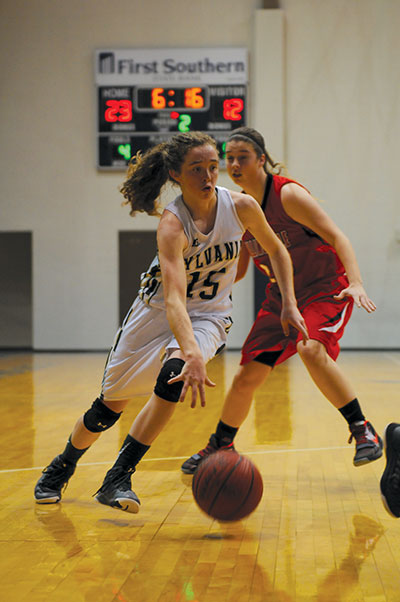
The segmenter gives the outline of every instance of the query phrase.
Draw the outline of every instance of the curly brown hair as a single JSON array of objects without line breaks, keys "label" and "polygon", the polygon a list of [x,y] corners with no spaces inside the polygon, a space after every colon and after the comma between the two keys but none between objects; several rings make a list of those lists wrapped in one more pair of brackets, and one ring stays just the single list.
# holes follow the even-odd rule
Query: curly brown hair
[{"label": "curly brown hair", "polygon": [[282,172],[286,172],[286,168],[284,164],[279,162],[274,161],[266,149],[264,138],[258,131],[253,128],[245,126],[234,129],[227,141],[227,143],[231,141],[238,140],[251,144],[251,145],[259,158],[264,153],[266,157],[266,161],[263,166],[265,172],[268,173],[279,174]]},{"label": "curly brown hair", "polygon": [[134,216],[138,212],[144,212],[150,215],[160,216],[160,205],[158,201],[163,186],[169,181],[176,183],[170,174],[170,170],[180,173],[182,165],[187,154],[192,148],[205,145],[211,145],[217,148],[215,140],[210,136],[201,132],[189,132],[175,135],[169,140],[151,148],[143,154],[139,152],[132,158],[128,167],[127,178],[120,188],[125,200],[122,204],[131,206],[130,215]]}]

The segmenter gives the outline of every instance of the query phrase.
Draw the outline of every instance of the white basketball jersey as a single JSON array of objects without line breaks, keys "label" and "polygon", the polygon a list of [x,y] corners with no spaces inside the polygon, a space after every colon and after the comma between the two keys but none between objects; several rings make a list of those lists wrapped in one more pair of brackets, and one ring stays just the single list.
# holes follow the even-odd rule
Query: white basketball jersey
[{"label": "white basketball jersey", "polygon": [[[176,215],[183,225],[184,231],[189,243],[183,255],[186,268],[187,282],[187,309],[190,314],[205,313],[229,316],[232,308],[231,293],[236,273],[242,235],[245,229],[240,221],[230,193],[226,188],[216,186],[217,198],[217,208],[216,217],[213,229],[207,235],[200,232],[194,223],[189,210],[184,203],[181,194],[164,209]],[[141,277],[139,296],[145,303],[165,310],[163,288],[158,256],[156,256],[149,268]]]}]

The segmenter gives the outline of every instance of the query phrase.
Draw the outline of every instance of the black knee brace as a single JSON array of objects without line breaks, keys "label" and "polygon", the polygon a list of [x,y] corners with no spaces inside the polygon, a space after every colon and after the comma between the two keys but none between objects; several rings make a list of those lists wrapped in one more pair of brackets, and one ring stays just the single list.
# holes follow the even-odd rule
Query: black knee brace
[{"label": "black knee brace", "polygon": [[183,382],[179,381],[168,385],[168,380],[180,374],[185,362],[178,358],[173,358],[166,361],[162,367],[158,376],[154,391],[156,395],[167,401],[178,403],[183,386]]},{"label": "black knee brace", "polygon": [[100,398],[97,398],[93,403],[90,409],[83,415],[83,421],[86,428],[90,431],[95,433],[102,432],[112,427],[121,416],[122,412],[118,413],[115,412],[109,408],[102,402]]}]

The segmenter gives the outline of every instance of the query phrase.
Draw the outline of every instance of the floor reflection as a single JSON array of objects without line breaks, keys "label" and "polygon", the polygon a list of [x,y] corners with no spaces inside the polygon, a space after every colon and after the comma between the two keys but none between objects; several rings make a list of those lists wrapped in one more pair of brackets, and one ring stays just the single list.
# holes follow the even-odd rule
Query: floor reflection
[{"label": "floor reflection", "polygon": [[[208,391],[207,406],[193,411],[185,404],[178,404],[174,418],[152,448],[132,480],[143,505],[139,515],[129,515],[99,505],[92,498],[143,401],[136,400],[116,427],[103,435],[81,462],[59,505],[34,505],[33,489],[42,467],[63,447],[76,417],[91,403],[100,383],[105,354],[0,354],[0,395],[5,416],[0,426],[0,524],[4,552],[0,556],[0,599],[36,602],[46,600],[84,602],[204,602],[236,600],[243,602],[365,602],[369,600],[399,602],[400,557],[399,553],[400,521],[389,518],[380,501],[379,482],[385,459],[357,469],[352,464],[353,450],[339,445],[344,425],[330,406],[318,397],[301,364],[292,362],[277,368],[256,397],[251,414],[240,435],[240,448],[257,462],[264,479],[264,496],[257,510],[244,521],[221,526],[200,513],[193,500],[190,477],[180,473],[181,459],[201,447],[218,420],[225,393],[239,362],[238,353],[222,355],[209,364],[209,374],[218,386]],[[361,353],[348,356],[359,367],[357,384],[369,413],[375,414],[379,431],[396,416],[398,405],[397,379],[400,354]],[[385,380],[378,412],[368,376],[373,372],[377,379]]]},{"label": "floor reflection", "polygon": [[44,530],[51,535],[55,542],[65,550],[65,557],[70,558],[79,554],[84,550],[78,538],[77,533],[74,525],[61,504],[54,504],[40,505],[36,504],[34,507],[34,513],[37,520]]},{"label": "floor reflection", "polygon": [[373,551],[376,545],[384,532],[382,525],[370,517],[363,515],[354,515],[352,520],[353,524],[354,532],[350,533],[347,552],[341,561],[339,567],[331,571],[323,580],[319,586],[316,600],[319,602],[339,602],[346,600],[359,582],[360,573],[363,563]]},{"label": "floor reflection", "polygon": [[[68,511],[59,506],[44,506],[35,508],[35,516],[41,526],[64,551],[66,561],[80,556],[84,561],[84,569],[75,571],[75,579],[83,594],[85,589],[83,583],[88,576],[101,578],[101,574],[109,574],[109,568],[117,562],[125,576],[123,584],[118,577],[118,572],[104,583],[104,587],[121,600],[148,602],[159,599],[182,601],[200,602],[213,586],[213,580],[218,582],[218,590],[226,580],[226,599],[231,599],[232,588],[237,589],[239,598],[241,588],[245,588],[252,601],[295,602],[302,589],[301,581],[296,583],[295,574],[287,579],[294,584],[295,593],[274,586],[274,578],[258,562],[251,567],[254,560],[244,555],[239,558],[236,553],[245,540],[248,546],[257,544],[258,535],[248,531],[241,523],[217,525],[202,537],[186,538],[182,532],[179,541],[159,541],[157,536],[148,540],[138,537],[136,542],[119,542],[119,547],[98,545],[105,535],[101,533],[102,522],[95,538],[90,536],[86,544],[80,541],[73,521],[68,515]],[[373,551],[384,532],[382,525],[367,515],[357,514],[352,517],[353,528],[349,535],[347,550],[337,568],[333,568],[318,583],[317,592],[308,599],[318,602],[341,602],[347,600],[359,582],[362,565]],[[216,559],[226,554],[223,568],[216,568]],[[90,590],[85,593],[84,599],[91,602],[95,599]],[[208,542],[209,554],[205,553],[201,539]],[[293,567],[293,558],[289,565]]]},{"label": "floor reflection", "polygon": [[[219,587],[215,589],[220,591],[221,583],[226,582],[226,599],[233,599],[232,594],[235,589],[240,600],[240,590],[250,594],[250,601],[255,602],[294,602],[299,599],[320,602],[343,602],[349,599],[359,582],[361,570],[364,562],[373,551],[384,531],[382,525],[367,515],[353,515],[353,530],[349,535],[348,548],[338,567],[331,570],[318,583],[316,592],[309,597],[302,597],[302,582],[293,574],[287,578],[293,585],[293,591],[286,591],[274,585],[274,576],[270,574],[258,563],[251,567],[251,560],[245,556],[237,557],[238,543],[243,539],[256,541],[257,535],[243,531],[236,523],[235,527],[221,527],[222,534],[208,534],[207,539],[214,540],[214,544],[219,544],[219,558],[225,551],[226,556],[223,569],[216,569],[212,562],[208,562],[204,554],[194,545],[187,545],[182,553],[174,546],[168,546],[171,562],[174,566],[174,570],[168,577],[164,576],[164,586],[161,591],[150,578],[150,573],[154,576],[154,566],[149,566],[148,558],[137,558],[136,569],[128,577],[121,589],[122,596],[129,601],[140,587],[143,602],[155,599],[166,599],[199,602],[213,589],[213,582],[218,582]],[[236,535],[232,535],[232,531],[236,528]],[[229,547],[231,554],[229,558]]]},{"label": "floor reflection", "polygon": [[292,406],[290,394],[289,366],[285,365],[278,365],[272,372],[265,382],[258,390],[255,395],[254,402],[256,438],[256,444],[266,444],[285,443],[291,441],[292,437]]},{"label": "floor reflection", "polygon": [[[33,362],[31,353],[0,353],[0,395],[3,417],[8,427],[2,430],[0,440],[0,469],[13,469],[33,466],[34,426],[33,420],[34,418],[33,385],[32,366]],[[14,437],[17,431],[19,437]]]}]

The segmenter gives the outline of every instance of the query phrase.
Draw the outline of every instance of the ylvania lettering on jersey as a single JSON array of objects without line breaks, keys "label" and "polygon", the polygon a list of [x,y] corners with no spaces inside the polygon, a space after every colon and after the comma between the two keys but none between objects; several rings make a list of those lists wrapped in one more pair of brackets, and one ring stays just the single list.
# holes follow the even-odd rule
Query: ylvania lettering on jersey
[{"label": "ylvania lettering on jersey", "polygon": [[[193,287],[203,286],[204,290],[198,294],[201,299],[211,299],[215,297],[219,287],[219,283],[213,279],[219,275],[226,273],[226,262],[232,262],[237,260],[240,252],[241,244],[241,240],[235,240],[211,246],[196,254],[184,259],[186,271],[190,272],[187,292],[187,297],[193,297]],[[142,300],[149,302],[156,294],[161,284],[161,272],[158,257],[156,256],[147,272],[142,274],[139,295]],[[204,274],[204,279],[200,279],[201,273],[201,268],[206,268],[211,265],[213,267],[219,263],[224,263],[225,266],[215,270],[203,270]]]},{"label": "ylvania lettering on jersey", "polygon": [[216,263],[236,259],[238,256],[240,251],[241,241],[225,242],[223,246],[218,244],[208,248],[201,252],[188,258],[184,258],[186,270],[197,269]]}]

